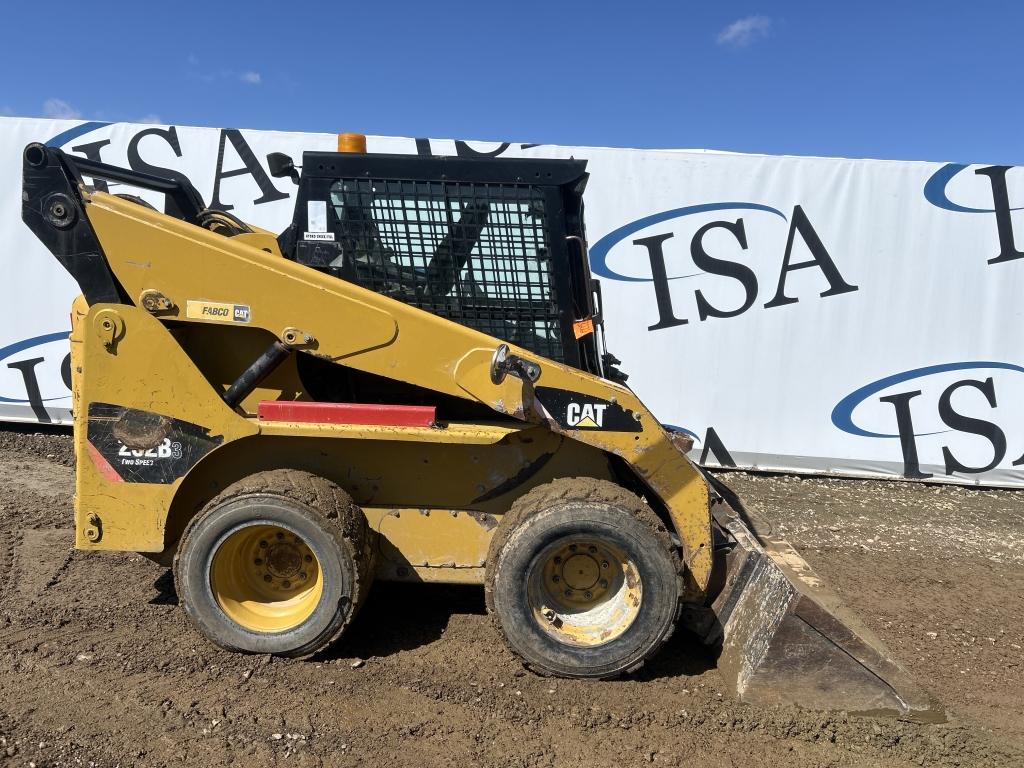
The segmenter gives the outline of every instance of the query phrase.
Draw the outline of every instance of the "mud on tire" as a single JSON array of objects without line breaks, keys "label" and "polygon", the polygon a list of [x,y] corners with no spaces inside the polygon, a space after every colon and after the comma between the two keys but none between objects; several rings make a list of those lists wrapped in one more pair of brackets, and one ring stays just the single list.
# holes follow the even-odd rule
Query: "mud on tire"
[{"label": "mud on tire", "polygon": [[364,602],[372,580],[375,546],[363,513],[339,486],[317,475],[297,470],[275,470],[254,474],[233,484],[212,500],[188,523],[174,560],[175,587],[185,611],[200,631],[211,641],[228,650],[297,657],[310,655],[324,649],[344,632]]},{"label": "mud on tire", "polygon": [[[489,549],[485,590],[488,611],[512,650],[528,668],[540,674],[576,678],[609,678],[636,670],[670,638],[678,618],[683,584],[679,553],[661,520],[640,498],[614,483],[586,478],[560,479],[535,489],[517,500],[500,524]],[[623,571],[616,576],[615,558],[619,559]]]}]

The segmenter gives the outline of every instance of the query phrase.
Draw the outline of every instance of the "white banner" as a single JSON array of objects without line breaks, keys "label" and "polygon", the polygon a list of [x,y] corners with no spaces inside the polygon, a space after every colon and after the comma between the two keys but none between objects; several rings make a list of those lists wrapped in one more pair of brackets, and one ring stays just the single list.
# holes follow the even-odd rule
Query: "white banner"
[{"label": "white banner", "polygon": [[[1024,370],[1018,326],[1024,275],[1024,168],[998,166],[761,156],[689,151],[648,151],[369,137],[369,151],[382,152],[586,158],[591,178],[585,198],[592,271],[602,282],[609,350],[621,358],[631,386],[663,421],[695,435],[694,457],[714,465],[1024,486]],[[333,150],[335,135],[0,118],[0,361],[0,420],[68,420],[67,317],[77,286],[20,220],[21,151],[29,141],[43,141],[76,154],[143,171],[184,173],[208,201],[268,230],[280,231],[291,221],[294,188],[289,181],[268,177],[264,156],[278,150],[299,159],[303,150]]]}]

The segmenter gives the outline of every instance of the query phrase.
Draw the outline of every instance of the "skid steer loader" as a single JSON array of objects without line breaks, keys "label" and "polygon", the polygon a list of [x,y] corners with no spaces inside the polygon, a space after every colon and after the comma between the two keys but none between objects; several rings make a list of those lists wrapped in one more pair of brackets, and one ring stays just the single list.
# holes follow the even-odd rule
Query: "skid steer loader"
[{"label": "skid steer loader", "polygon": [[[719,667],[741,699],[935,721],[943,711],[895,662],[879,640],[843,608],[794,549],[750,518],[730,491],[687,460],[685,438],[664,428],[629,388],[604,345],[599,285],[590,278],[583,221],[584,161],[367,155],[363,137],[343,134],[337,153],[306,152],[300,170],[283,154],[267,157],[273,176],[294,181],[295,219],[280,237],[208,207],[188,181],[125,170],[31,143],[23,153],[23,219],[82,288],[72,310],[71,356],[77,477],[76,545],[86,550],[137,550],[173,567],[178,597],[199,631],[225,649],[299,657],[314,654],[342,635],[365,600],[373,579],[484,585],[487,608],[512,651],[537,674],[603,679],[634,671],[661,648],[680,622],[716,650]],[[163,194],[163,213],[138,196],[97,191],[97,179],[106,187]]]}]

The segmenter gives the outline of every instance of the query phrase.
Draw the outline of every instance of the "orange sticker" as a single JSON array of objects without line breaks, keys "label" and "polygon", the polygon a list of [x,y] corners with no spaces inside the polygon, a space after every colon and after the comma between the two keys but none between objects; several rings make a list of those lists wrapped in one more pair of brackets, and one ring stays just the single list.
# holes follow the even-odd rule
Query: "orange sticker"
[{"label": "orange sticker", "polygon": [[586,318],[586,319],[573,322],[573,329],[576,340],[594,332],[594,324],[592,318]]}]

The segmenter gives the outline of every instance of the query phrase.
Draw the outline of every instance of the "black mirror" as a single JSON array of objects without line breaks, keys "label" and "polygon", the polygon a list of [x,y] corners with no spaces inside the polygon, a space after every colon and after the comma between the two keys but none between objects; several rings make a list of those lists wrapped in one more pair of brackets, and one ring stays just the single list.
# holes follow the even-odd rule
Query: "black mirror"
[{"label": "black mirror", "polygon": [[299,184],[299,174],[291,157],[283,153],[277,152],[267,154],[267,161],[270,175],[276,178],[280,178],[289,177],[295,184]]}]

